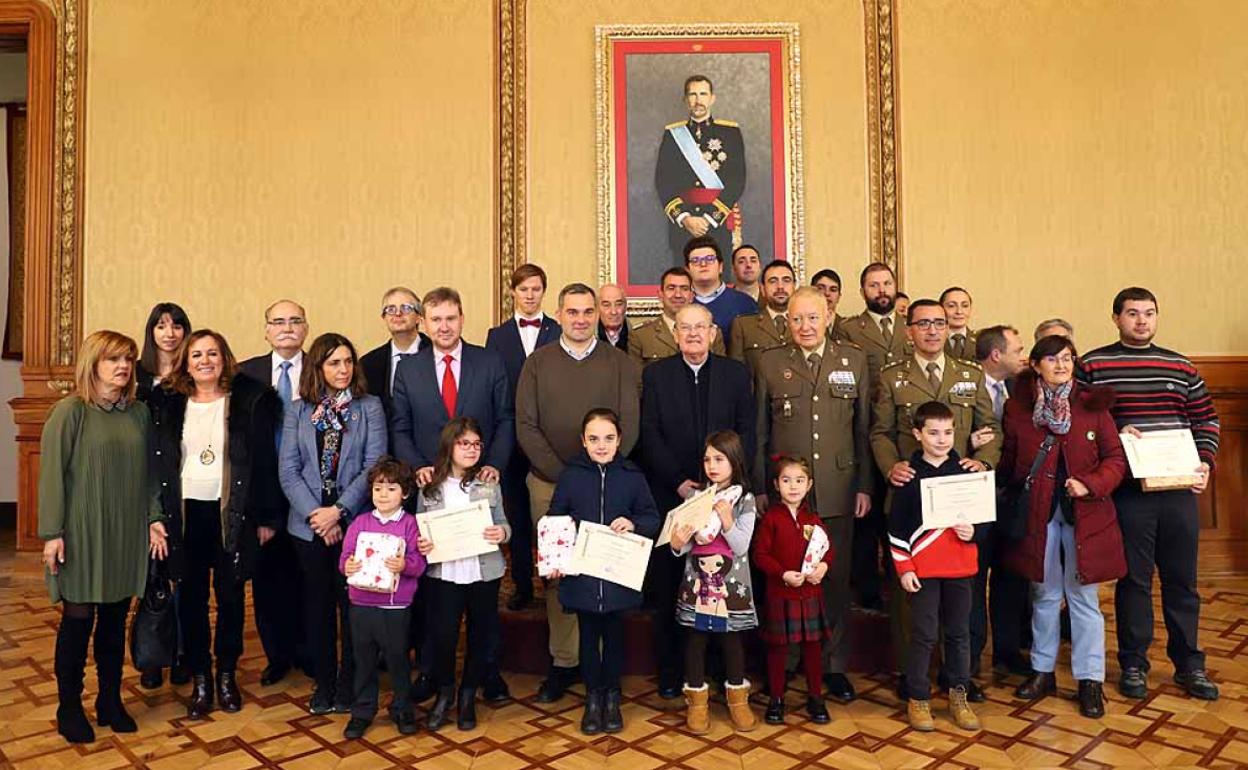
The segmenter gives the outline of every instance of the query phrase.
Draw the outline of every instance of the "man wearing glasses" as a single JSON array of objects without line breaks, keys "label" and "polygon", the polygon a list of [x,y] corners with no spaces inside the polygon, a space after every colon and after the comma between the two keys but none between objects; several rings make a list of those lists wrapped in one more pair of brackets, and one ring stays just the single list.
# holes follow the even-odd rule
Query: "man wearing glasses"
[{"label": "man wearing glasses", "polygon": [[[293,569],[295,557],[290,539],[284,529],[280,529],[260,549],[253,584],[256,624],[268,663],[261,675],[260,683],[265,687],[281,681],[298,658],[306,672],[312,671],[310,659],[298,643],[302,638],[302,606],[297,570]],[[308,332],[305,308],[294,302],[283,298],[265,310],[265,337],[271,351],[239,363],[239,370],[244,374],[275,388],[283,407],[299,399],[299,383],[303,361],[303,345]],[[274,440],[280,442],[280,429]]]},{"label": "man wearing glasses", "polygon": [[[719,334],[706,307],[687,303],[675,313],[675,336],[680,355],[670,355],[643,370],[642,378],[640,460],[659,510],[672,510],[702,486],[704,441],[712,432],[731,429],[740,435],[746,458],[754,457],[755,411],[749,374],[743,364],[713,353],[712,342]],[[679,581],[683,578],[683,556],[675,557],[669,547],[654,550],[647,576],[648,602],[655,610],[653,625],[659,671],[659,696],[666,698],[679,697],[682,685],[683,636],[676,621],[675,606]]]},{"label": "man wearing glasses", "polygon": [[[918,407],[929,401],[940,401],[953,410],[955,431],[953,446],[963,467],[974,472],[989,470],[999,461],[1002,444],[1000,424],[994,414],[991,395],[986,385],[982,368],[974,362],[957,359],[946,353],[948,326],[944,308],[936,300],[920,299],[910,303],[905,334],[913,346],[913,355],[883,367],[875,394],[871,432],[871,447],[877,466],[891,486],[902,486],[916,475],[908,460],[919,447],[913,428],[913,416]],[[904,655],[909,636],[907,603],[900,601],[903,592],[894,589],[891,616],[899,670],[904,670]],[[983,703],[983,690],[972,680],[968,689],[968,700]],[[972,433],[977,433],[978,441],[987,441],[977,448],[972,447]]]},{"label": "man wearing glasses", "polygon": [[693,299],[707,307],[711,312],[721,336],[729,334],[733,321],[737,316],[757,313],[759,309],[757,302],[748,295],[730,287],[723,280],[723,258],[720,245],[714,238],[705,235],[690,240],[684,247],[685,266],[692,278]]},{"label": "man wearing glasses", "polygon": [[430,344],[429,338],[419,329],[424,316],[421,304],[413,290],[400,286],[388,290],[382,298],[381,316],[390,336],[389,340],[361,357],[360,363],[364,372],[368,393],[380,397],[390,428],[388,438],[388,451],[394,452],[392,389],[396,370],[400,361],[409,356],[413,356]]}]

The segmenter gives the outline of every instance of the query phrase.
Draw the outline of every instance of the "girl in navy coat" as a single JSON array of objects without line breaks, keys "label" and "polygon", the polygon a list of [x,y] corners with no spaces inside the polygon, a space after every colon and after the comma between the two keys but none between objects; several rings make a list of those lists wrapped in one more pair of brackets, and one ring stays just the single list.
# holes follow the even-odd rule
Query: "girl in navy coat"
[{"label": "girl in navy coat", "polygon": [[[632,532],[652,538],[660,528],[660,518],[644,476],[638,467],[618,455],[621,432],[619,416],[611,409],[592,409],[582,420],[582,440],[585,451],[565,467],[558,481],[547,515],[567,515],[578,521],[596,522],[621,533]],[[580,730],[587,735],[622,731],[620,676],[623,658],[623,611],[642,605],[642,593],[592,576],[554,576],[559,578],[559,598],[565,610],[577,612],[579,626],[580,668],[588,696]]]}]

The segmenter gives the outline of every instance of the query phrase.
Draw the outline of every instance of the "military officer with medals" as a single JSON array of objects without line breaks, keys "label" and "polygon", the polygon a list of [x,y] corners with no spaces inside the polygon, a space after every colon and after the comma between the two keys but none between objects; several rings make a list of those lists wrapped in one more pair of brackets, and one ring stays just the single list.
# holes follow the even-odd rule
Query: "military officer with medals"
[{"label": "military officer with medals", "polygon": [[944,290],[938,300],[945,311],[948,324],[948,338],[945,348],[946,352],[958,359],[975,361],[976,356],[977,332],[970,328],[973,304],[971,296],[968,291],[957,285]]},{"label": "military officer with medals", "polygon": [[668,231],[672,258],[678,265],[683,258],[683,246],[690,238],[710,235],[718,242],[721,254],[731,254],[740,237],[738,204],[745,188],[746,172],[743,137],[737,122],[712,117],[711,111],[715,98],[712,81],[704,75],[691,75],[684,83],[684,96],[688,112],[688,119],[667,125],[662,136],[656,167],[656,188],[669,224]]},{"label": "military officer with medals", "polygon": [[[876,388],[870,434],[872,450],[876,464],[892,486],[901,486],[915,476],[908,459],[919,446],[913,432],[913,416],[918,407],[929,401],[939,401],[948,405],[954,413],[954,450],[959,454],[962,467],[974,472],[989,470],[999,461],[1002,444],[1000,426],[993,412],[991,396],[986,386],[982,369],[977,363],[955,359],[946,353],[947,323],[943,307],[932,299],[919,299],[910,304],[906,332],[914,348],[913,355],[884,367]],[[907,605],[901,598],[903,592],[894,590],[891,615],[893,621],[894,647],[902,668],[909,635]],[[983,690],[972,680],[967,697],[974,702],[983,702]]]},{"label": "military officer with medals", "polygon": [[[627,351],[637,364],[643,367],[655,361],[674,355],[679,352],[674,333],[676,312],[693,301],[692,277],[685,267],[672,267],[661,275],[658,293],[662,311],[660,316],[630,331]],[[714,334],[710,352],[716,355],[726,355],[724,343],[720,335]]]},{"label": "military officer with medals", "polygon": [[764,270],[760,281],[763,312],[739,316],[733,320],[730,341],[728,345],[729,356],[745,363],[752,376],[757,367],[759,358],[765,351],[786,345],[790,341],[789,324],[786,313],[790,298],[796,287],[796,276],[791,264],[782,260],[774,260]]},{"label": "military officer with medals", "polygon": [[[866,356],[855,344],[827,339],[828,307],[821,293],[813,287],[801,287],[789,301],[787,310],[791,343],[761,353],[754,376],[757,407],[757,446],[754,464],[754,489],[760,508],[766,508],[768,458],[780,452],[804,457],[811,463],[814,484],[812,506],[824,522],[835,553],[848,554],[853,535],[853,521],[869,511],[872,482],[869,442],[869,397]],[[833,632],[823,646],[826,659],[825,687],[832,696],[844,701],[854,699],[854,689],[845,675],[848,659],[849,559],[837,557],[823,583],[824,603]]]}]

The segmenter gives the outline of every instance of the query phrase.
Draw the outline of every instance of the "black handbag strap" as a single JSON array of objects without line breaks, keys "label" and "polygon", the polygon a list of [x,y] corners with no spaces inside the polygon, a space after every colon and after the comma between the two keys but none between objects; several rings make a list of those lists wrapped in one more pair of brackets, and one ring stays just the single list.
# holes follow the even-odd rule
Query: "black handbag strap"
[{"label": "black handbag strap", "polygon": [[1045,438],[1037,452],[1036,456],[1031,465],[1023,485],[1024,489],[1030,489],[1033,480],[1046,458],[1048,454],[1056,444],[1056,436],[1050,432]]}]

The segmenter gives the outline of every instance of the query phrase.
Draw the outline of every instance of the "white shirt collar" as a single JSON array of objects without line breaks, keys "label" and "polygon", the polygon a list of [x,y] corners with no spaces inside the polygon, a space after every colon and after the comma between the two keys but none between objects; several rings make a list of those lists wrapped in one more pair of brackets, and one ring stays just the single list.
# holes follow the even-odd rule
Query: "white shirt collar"
[{"label": "white shirt collar", "polygon": [[275,350],[271,352],[271,371],[275,374],[279,373],[281,369],[281,363],[288,360],[291,365],[290,370],[301,369],[303,354],[302,349],[289,359],[285,359]]},{"label": "white shirt collar", "polygon": [[698,294],[695,288],[694,292],[694,296],[696,300],[704,304],[714,301],[726,291],[728,286],[721,280],[717,288],[707,294]]},{"label": "white shirt collar", "polygon": [[404,508],[400,507],[397,510],[388,516],[385,516],[375,508],[372,512],[373,517],[383,524],[388,524],[397,521],[405,514]]},{"label": "white shirt collar", "polygon": [[774,319],[778,317],[785,317],[787,311],[783,310],[779,311],[774,311],[769,305],[766,307],[766,311],[774,323]]},{"label": "white shirt collar", "polygon": [[707,357],[700,363],[696,364],[692,363],[682,354],[682,359],[693,372],[696,378],[700,371],[710,360],[709,351]]},{"label": "white shirt collar", "polygon": [[[463,343],[462,338],[457,344],[455,348],[450,351],[449,355],[457,362],[462,360]],[[447,353],[445,353],[433,346],[432,350],[437,362],[442,362]]]},{"label": "white shirt collar", "polygon": [[545,315],[543,311],[540,311],[535,315],[531,317],[524,315],[518,311],[513,314],[518,326],[520,320],[536,320],[540,322],[544,321]]},{"label": "white shirt collar", "polygon": [[561,335],[559,341],[561,348],[571,357],[575,360],[580,361],[589,357],[594,351],[598,342],[596,336],[591,339],[588,346],[583,353],[577,353],[570,348],[567,344],[565,338]]},{"label": "white shirt collar", "polygon": [[391,338],[390,347],[390,353],[392,358],[396,357],[400,355],[414,354],[418,352],[421,343],[421,339],[418,335],[413,341],[411,345],[407,350],[399,349],[396,343]]},{"label": "white shirt collar", "polygon": [[[939,376],[943,377],[946,366],[946,358],[942,347],[942,351],[937,358],[933,361],[937,366]],[[923,358],[916,352],[914,355],[914,359],[919,369],[925,376],[927,371],[928,360]]]}]

